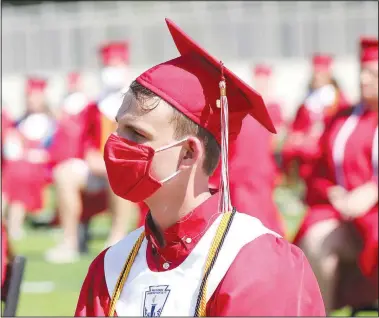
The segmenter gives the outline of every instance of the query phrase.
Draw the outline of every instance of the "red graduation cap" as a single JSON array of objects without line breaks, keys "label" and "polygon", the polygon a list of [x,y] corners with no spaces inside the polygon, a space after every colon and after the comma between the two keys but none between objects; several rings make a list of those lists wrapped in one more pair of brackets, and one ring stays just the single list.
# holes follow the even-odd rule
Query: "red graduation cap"
[{"label": "red graduation cap", "polygon": [[78,72],[70,72],[67,77],[68,84],[71,86],[72,85],[76,85],[78,82],[80,78],[80,73]]},{"label": "red graduation cap", "polygon": [[228,134],[231,139],[235,139],[240,130],[243,118],[247,115],[251,115],[259,122],[270,131],[275,133],[276,131],[261,96],[227,68],[222,66],[219,60],[210,55],[170,20],[165,19],[172,37],[181,56],[153,67],[142,74],[135,80],[149,89],[189,118],[213,134],[216,139],[221,143],[221,110],[217,105],[216,101],[220,99],[220,80],[224,74],[226,86],[226,93],[229,105],[228,118]]},{"label": "red graduation cap", "polygon": [[271,76],[272,72],[272,68],[270,66],[263,64],[257,64],[254,69],[254,75],[257,76]]},{"label": "red graduation cap", "polygon": [[327,54],[323,54],[317,53],[319,54],[314,54],[312,60],[313,68],[317,71],[330,71],[332,66],[333,60],[332,56]]},{"label": "red graduation cap", "polygon": [[26,92],[28,95],[34,92],[42,92],[45,90],[47,85],[47,81],[45,79],[32,77],[30,78],[28,78],[26,85]]},{"label": "red graduation cap", "polygon": [[112,42],[101,46],[100,49],[100,53],[103,65],[108,66],[110,63],[112,59],[116,59],[116,58],[126,63],[128,62],[129,58],[129,46],[127,42],[123,42],[119,41],[121,42]]},{"label": "red graduation cap", "polygon": [[374,37],[362,37],[360,41],[360,55],[361,63],[369,62],[374,61],[378,61],[378,39]]}]

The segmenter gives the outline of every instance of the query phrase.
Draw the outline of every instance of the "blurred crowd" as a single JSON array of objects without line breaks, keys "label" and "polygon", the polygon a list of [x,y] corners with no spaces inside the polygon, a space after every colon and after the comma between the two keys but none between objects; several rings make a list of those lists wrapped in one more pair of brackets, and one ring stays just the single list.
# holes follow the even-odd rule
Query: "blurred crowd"
[{"label": "blurred crowd", "polygon": [[[252,87],[262,95],[278,133],[272,136],[251,118],[244,120],[240,137],[230,146],[230,184],[232,200],[238,211],[252,211],[268,227],[285,236],[287,229],[273,197],[276,186],[292,187],[301,183],[306,187],[300,198],[308,209],[293,242],[306,253],[318,279],[328,312],[345,305],[365,305],[374,302],[378,296],[377,272],[378,268],[378,176],[377,172],[378,154],[378,40],[374,38],[362,38],[357,44],[357,60],[360,64],[360,101],[348,101],[333,74],[334,57],[326,53],[316,53],[308,59],[312,67],[308,88],[293,120],[285,120],[280,103],[273,97],[272,86],[275,70],[270,65],[258,64],[251,66]],[[102,65],[100,72],[102,89],[97,99],[90,99],[84,92],[80,70],[67,74],[67,93],[62,100],[58,110],[52,110],[47,101],[46,90],[50,80],[36,76],[27,77],[25,81],[25,112],[21,118],[11,118],[2,104],[1,162],[2,172],[2,252],[6,256],[8,236],[11,242],[24,237],[24,222],[27,215],[39,213],[44,204],[44,191],[49,185],[55,189],[55,216],[49,226],[63,229],[63,241],[45,253],[45,261],[53,263],[69,263],[77,261],[85,251],[82,247],[81,225],[88,224],[94,216],[105,211],[109,214],[112,221],[105,247],[114,244],[126,235],[129,230],[143,225],[148,208],[142,202],[137,205],[115,196],[109,187],[103,156],[104,143],[116,126],[115,118],[126,88],[131,81],[129,73],[129,51],[127,42],[111,42],[101,46],[97,53]],[[209,186],[217,192],[220,171],[216,169]]]}]

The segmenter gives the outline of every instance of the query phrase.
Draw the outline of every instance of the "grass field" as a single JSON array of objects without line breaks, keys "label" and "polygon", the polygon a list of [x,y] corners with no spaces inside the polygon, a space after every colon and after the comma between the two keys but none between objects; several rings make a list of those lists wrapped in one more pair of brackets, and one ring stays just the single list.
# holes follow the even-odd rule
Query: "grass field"
[{"label": "grass field", "polygon": [[[14,242],[13,247],[17,253],[27,256],[27,264],[17,316],[72,316],[74,312],[78,295],[89,265],[91,261],[102,249],[109,225],[109,220],[107,216],[101,215],[92,220],[90,232],[94,234],[94,238],[91,242],[89,255],[77,263],[60,265],[54,265],[46,263],[43,259],[43,253],[49,248],[55,245],[57,241],[61,236],[61,232],[54,230],[32,230],[26,226],[27,234],[24,239],[18,242]],[[291,237],[295,231],[301,219],[302,213],[302,207],[288,189],[278,189],[276,193],[276,200],[285,218],[286,225]],[[349,316],[351,311],[347,308],[335,312],[335,316]],[[377,312],[367,313],[364,316],[378,316]]]}]

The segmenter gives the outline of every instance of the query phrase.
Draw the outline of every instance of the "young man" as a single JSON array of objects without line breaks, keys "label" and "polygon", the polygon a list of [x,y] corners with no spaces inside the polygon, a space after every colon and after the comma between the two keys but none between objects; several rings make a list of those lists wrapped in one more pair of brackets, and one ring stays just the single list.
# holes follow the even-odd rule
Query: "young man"
[{"label": "young man", "polygon": [[[310,207],[295,239],[295,243],[303,249],[310,261],[318,278],[328,312],[337,306],[353,305],[341,300],[337,302],[336,287],[338,274],[337,267],[340,263],[354,264],[358,261],[361,272],[373,284],[361,288],[357,281],[351,284],[350,294],[355,296],[353,302],[363,305],[378,298],[378,176],[377,172],[378,158],[378,39],[362,39],[361,44],[361,73],[360,78],[361,102],[353,108],[340,111],[333,119],[321,138],[322,155],[310,179],[306,202]],[[369,290],[373,291],[371,299],[366,298]],[[348,280],[352,275],[346,275],[343,280]]]},{"label": "young man", "polygon": [[[227,142],[238,135],[243,118],[249,114],[271,131],[275,131],[261,97],[199,46],[172,22],[167,20],[168,27],[181,56],[149,69],[137,78],[126,95],[117,115],[118,127],[116,133],[110,136],[105,147],[104,157],[111,186],[117,195],[136,202],[143,201],[151,208],[144,226],[99,255],[92,264],[83,285],[76,310],[76,316],[167,316],[312,315],[324,315],[323,303],[317,283],[309,265],[302,252],[263,226],[259,220],[245,214],[233,212],[228,201],[227,176]],[[208,187],[209,177],[217,166],[220,155],[223,161],[221,177],[223,181],[220,194],[211,195]],[[225,74],[230,106],[228,113],[223,78],[221,73]]]}]

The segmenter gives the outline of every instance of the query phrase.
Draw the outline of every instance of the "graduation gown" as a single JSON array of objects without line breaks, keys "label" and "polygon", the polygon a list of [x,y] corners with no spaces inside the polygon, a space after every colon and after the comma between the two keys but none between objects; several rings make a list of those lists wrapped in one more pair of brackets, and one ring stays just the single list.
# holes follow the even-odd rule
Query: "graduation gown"
[{"label": "graduation gown", "polygon": [[333,102],[325,106],[320,105],[322,102],[311,96],[300,106],[292,123],[289,129],[288,136],[290,137],[295,134],[299,134],[303,136],[310,136],[312,131],[319,131],[312,138],[308,137],[307,143],[295,144],[289,138],[284,144],[282,151],[282,160],[283,168],[286,173],[291,173],[294,162],[297,162],[298,166],[298,173],[301,178],[307,182],[308,178],[312,172],[313,166],[313,162],[319,158],[320,154],[320,150],[318,146],[319,138],[333,116],[340,110],[348,108],[349,104],[341,91],[337,90],[336,93],[336,97]]},{"label": "graduation gown", "polygon": [[5,167],[5,160],[3,150],[4,141],[6,134],[7,136],[8,131],[12,129],[13,126],[14,128],[14,123],[11,119],[7,113],[4,109],[2,109],[1,114],[1,168],[4,169]]},{"label": "graduation gown", "polygon": [[[206,312],[207,316],[324,316],[325,312],[318,284],[308,262],[301,250],[281,238],[263,226],[260,221],[248,215],[237,213],[209,279]],[[196,300],[207,252],[221,216],[216,213],[218,198],[217,193],[194,210],[190,218],[185,217],[164,232],[163,237],[166,243],[164,247],[158,244],[153,224],[147,220],[145,224],[146,237],[137,256],[116,307],[116,315],[149,316],[157,315],[189,316],[193,315]],[[112,247],[100,253],[92,263],[83,284],[74,316],[107,316],[115,283],[132,246],[144,228],[140,228]]]},{"label": "graduation gown", "polygon": [[3,188],[2,190],[6,197],[8,202],[21,202],[28,212],[35,212],[42,208],[43,202],[43,190],[50,180],[50,172],[48,161],[48,156],[41,161],[35,159],[33,152],[37,151],[47,151],[50,146],[55,127],[54,121],[48,114],[40,113],[30,114],[18,122],[15,129],[5,137],[4,144],[4,155],[7,162],[7,166],[3,174]]},{"label": "graduation gown", "polygon": [[[295,239],[297,245],[311,226],[320,221],[331,219],[342,221],[342,216],[332,207],[327,195],[329,188],[336,185],[342,185],[348,192],[372,180],[377,182],[377,171],[378,123],[378,113],[365,109],[361,104],[352,108],[341,111],[332,121],[320,140],[322,155],[318,161],[310,178],[306,199],[309,209]],[[363,216],[356,218],[353,222],[363,241],[363,248],[359,260],[359,264],[362,271],[366,276],[373,277],[377,274],[378,260],[378,203]],[[372,280],[377,284],[377,277]]]},{"label": "graduation gown", "polygon": [[[265,129],[251,117],[247,117],[243,120],[241,131],[236,140],[230,144],[229,157],[229,170],[230,192],[232,201],[238,211],[249,214],[261,220],[264,225],[282,235],[284,235],[284,227],[278,210],[275,203],[273,194],[277,170],[271,150],[271,139],[274,136]],[[219,183],[221,170],[219,165],[215,172],[210,179],[210,188],[215,189],[219,188]]]},{"label": "graduation gown", "polygon": [[93,138],[91,131],[86,132],[90,120],[96,119],[96,117],[90,114],[94,112],[94,107],[83,93],[77,92],[68,95],[62,102],[61,115],[57,124],[57,127],[52,144],[49,150],[50,154],[51,165],[54,166],[59,163],[71,158],[76,158],[83,159],[85,151],[86,142],[83,140],[86,138]]}]

